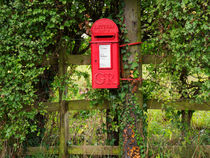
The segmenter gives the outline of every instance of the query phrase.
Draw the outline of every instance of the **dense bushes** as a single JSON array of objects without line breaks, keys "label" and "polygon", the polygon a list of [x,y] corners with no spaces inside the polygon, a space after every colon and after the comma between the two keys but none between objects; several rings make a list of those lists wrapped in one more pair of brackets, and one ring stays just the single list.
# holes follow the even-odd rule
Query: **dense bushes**
[{"label": "dense bushes", "polygon": [[[142,53],[156,54],[160,58],[168,58],[162,64],[148,67],[151,79],[153,83],[157,82],[154,88],[157,93],[161,88],[166,90],[173,99],[192,99],[198,102],[204,102],[209,100],[209,96],[208,91],[210,83],[209,78],[209,53],[207,53],[208,45],[208,6],[207,1],[197,0],[193,1],[187,0],[180,1],[166,0],[153,0],[149,1],[142,1],[142,25],[143,41],[145,41],[145,46]],[[164,79],[171,82],[163,81]]]},{"label": "dense bushes", "polygon": [[[60,50],[66,49],[64,50],[70,54],[82,54],[86,52],[89,47],[88,45],[81,36],[85,33],[89,34],[89,22],[90,18],[94,21],[102,16],[110,15],[111,10],[116,10],[113,6],[119,2],[117,1],[105,1],[91,2],[87,1],[63,0],[21,0],[13,0],[9,1],[1,1],[0,6],[0,23],[1,27],[0,32],[0,81],[0,131],[0,148],[4,142],[4,147],[10,146],[14,150],[20,150],[22,142],[33,135],[39,135],[44,124],[42,115],[43,111],[43,107],[39,103],[48,100],[52,82],[57,72],[58,58]],[[45,63],[51,63],[48,65]]]}]

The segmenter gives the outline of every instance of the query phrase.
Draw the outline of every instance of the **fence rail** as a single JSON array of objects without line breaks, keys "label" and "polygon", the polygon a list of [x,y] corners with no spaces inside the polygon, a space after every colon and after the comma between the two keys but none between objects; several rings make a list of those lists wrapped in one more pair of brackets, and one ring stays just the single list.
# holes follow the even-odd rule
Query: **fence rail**
[{"label": "fence rail", "polygon": [[[185,100],[172,102],[166,103],[163,101],[152,100],[148,100],[146,104],[148,109],[163,109],[164,105],[166,107],[171,107],[178,110],[202,110],[206,111],[210,110],[210,103],[205,103],[201,104],[195,103],[191,103],[190,100]],[[97,105],[91,105],[90,100],[72,100],[70,101],[65,101],[67,105],[68,108],[67,109],[68,111],[73,110],[94,110],[99,109],[97,110],[109,109],[109,103],[105,101],[103,104]],[[43,105],[45,105],[48,112],[52,112],[59,111],[59,103],[57,102],[51,102],[53,103],[48,102],[44,102]]]},{"label": "fence rail", "polygon": [[[91,55],[73,55],[65,54],[66,64],[69,65],[73,64],[76,65],[90,65],[91,63]],[[160,64],[163,60],[164,59],[169,60],[173,57],[171,56],[166,56],[150,55],[142,55],[142,64]],[[44,59],[44,64],[46,65],[53,64],[57,61],[54,61],[58,58],[54,56],[50,56],[49,59]]]},{"label": "fence rail", "polygon": [[[91,63],[91,56],[89,55],[66,55],[67,63],[68,64],[83,65],[90,65]],[[142,58],[142,64],[159,64],[164,60],[162,59],[170,60],[171,58],[171,56],[163,57],[164,56],[150,55],[143,55]]]},{"label": "fence rail", "polygon": [[[118,146],[100,146],[86,145],[80,146],[72,145],[68,147],[68,154],[77,155],[120,155],[120,147]],[[165,150],[165,151],[170,150],[171,150],[176,153],[179,153],[179,155],[185,155],[186,157],[191,156],[196,152],[202,152],[210,156],[210,145],[200,145],[196,146],[194,145],[180,146],[176,145],[172,146],[167,145],[167,146],[160,147],[158,146],[152,146],[150,147],[154,153],[152,154],[158,153],[158,151]],[[58,147],[57,147],[52,146],[47,148],[43,147],[29,147],[26,152],[25,155],[31,155],[43,153],[44,154],[58,154]]]}]

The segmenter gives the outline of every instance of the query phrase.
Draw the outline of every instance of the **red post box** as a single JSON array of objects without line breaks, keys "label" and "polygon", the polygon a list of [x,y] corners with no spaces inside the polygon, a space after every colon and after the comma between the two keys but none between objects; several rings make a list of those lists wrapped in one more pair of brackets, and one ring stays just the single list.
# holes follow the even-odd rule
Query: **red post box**
[{"label": "red post box", "polygon": [[92,83],[92,87],[95,88],[118,88],[120,83],[119,80],[120,80],[119,61],[119,31],[117,26],[113,21],[109,19],[104,18],[96,21],[93,25],[91,29],[91,53]]}]

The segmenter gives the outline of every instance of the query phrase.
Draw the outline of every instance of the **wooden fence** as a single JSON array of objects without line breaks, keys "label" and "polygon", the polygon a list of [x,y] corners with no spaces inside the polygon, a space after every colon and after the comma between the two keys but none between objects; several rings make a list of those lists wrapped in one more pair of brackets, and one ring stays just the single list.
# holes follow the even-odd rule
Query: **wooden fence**
[{"label": "wooden fence", "polygon": [[[47,103],[43,103],[47,108],[45,109],[49,112],[53,112],[60,111],[60,147],[50,147],[47,149],[43,147],[29,147],[27,150],[26,155],[30,155],[38,153],[45,153],[58,154],[59,152],[59,157],[67,157],[68,154],[95,155],[120,155],[120,148],[117,146],[77,146],[73,145],[69,146],[67,144],[69,123],[68,125],[68,111],[73,110],[93,110],[98,109],[102,110],[105,109],[109,109],[109,103],[105,102],[101,105],[90,106],[90,100],[74,100],[68,101],[62,100],[62,92],[65,96],[65,90],[59,93],[60,97],[59,102]],[[66,67],[71,64],[82,65],[90,65],[90,55],[67,55],[66,53],[62,53],[59,57],[59,72],[60,76],[64,76],[66,72]],[[178,110],[201,110],[210,111],[210,103],[197,104],[195,103],[190,103],[190,100],[178,100],[180,101],[171,102],[165,106],[171,106]],[[163,58],[153,55],[144,55],[142,59],[143,64],[159,64]],[[146,104],[148,109],[161,109],[164,102],[155,100],[148,100]],[[183,147],[181,152],[180,146],[166,146],[165,149],[171,148],[175,151],[186,153],[186,150],[191,150],[194,152],[198,147],[198,146]],[[199,149],[203,149],[203,150],[210,155],[210,145],[205,146],[200,146],[199,145]],[[54,58],[52,57],[44,64],[51,64],[54,62]],[[170,60],[171,57],[165,57]],[[154,149],[158,147],[156,147],[150,147]]]}]

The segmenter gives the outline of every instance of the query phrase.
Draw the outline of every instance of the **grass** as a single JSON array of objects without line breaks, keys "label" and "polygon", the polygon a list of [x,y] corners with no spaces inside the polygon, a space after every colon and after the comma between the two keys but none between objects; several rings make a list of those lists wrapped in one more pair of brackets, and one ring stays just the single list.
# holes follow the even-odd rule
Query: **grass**
[{"label": "grass", "polygon": [[[187,134],[183,140],[182,138],[180,129],[171,122],[172,121],[165,118],[165,112],[161,110],[148,110],[148,137],[149,147],[155,146],[157,148],[154,150],[150,150],[151,157],[157,158],[160,157],[166,157],[181,158],[180,153],[188,154],[190,158],[195,151],[194,148],[190,153],[186,153],[189,150],[186,148],[175,149],[171,148],[164,148],[167,146],[176,146],[190,144],[197,146],[201,144],[206,145],[210,144],[209,136],[210,132],[209,125],[210,112],[196,111],[194,114],[192,121],[192,128]],[[70,117],[69,121],[70,129],[70,136],[69,145],[105,145],[107,136],[105,131],[103,131],[103,126],[106,122],[106,112],[104,111],[94,110],[89,112],[85,111],[74,111],[70,112]],[[199,150],[195,153],[199,153],[205,157],[204,153],[200,147]],[[73,158],[80,157],[78,156],[70,156]]]},{"label": "grass", "polygon": [[193,114],[192,121],[192,127],[195,128],[201,129],[205,127],[205,128],[210,129],[210,111],[197,111]]}]

